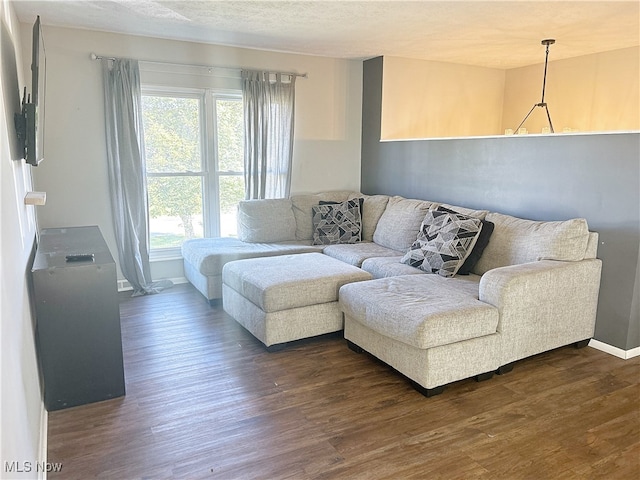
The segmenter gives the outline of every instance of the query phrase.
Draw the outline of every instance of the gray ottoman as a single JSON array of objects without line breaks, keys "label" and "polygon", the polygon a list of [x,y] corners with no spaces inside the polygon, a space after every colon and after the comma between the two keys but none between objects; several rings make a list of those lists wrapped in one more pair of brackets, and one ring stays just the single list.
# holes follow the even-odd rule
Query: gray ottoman
[{"label": "gray ottoman", "polygon": [[338,291],[344,284],[372,279],[371,275],[357,267],[344,263],[319,252],[231,261],[225,265],[222,272],[223,309],[271,350],[279,349],[283,343],[295,340],[343,330],[343,315],[338,305]]}]

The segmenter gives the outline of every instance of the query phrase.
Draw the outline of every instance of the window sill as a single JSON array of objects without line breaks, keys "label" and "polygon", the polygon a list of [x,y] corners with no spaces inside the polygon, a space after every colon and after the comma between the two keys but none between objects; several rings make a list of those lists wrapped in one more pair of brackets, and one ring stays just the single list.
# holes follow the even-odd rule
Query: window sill
[{"label": "window sill", "polygon": [[183,259],[180,248],[171,248],[167,249],[159,249],[150,251],[149,259],[151,263],[158,262],[170,261],[181,260]]}]

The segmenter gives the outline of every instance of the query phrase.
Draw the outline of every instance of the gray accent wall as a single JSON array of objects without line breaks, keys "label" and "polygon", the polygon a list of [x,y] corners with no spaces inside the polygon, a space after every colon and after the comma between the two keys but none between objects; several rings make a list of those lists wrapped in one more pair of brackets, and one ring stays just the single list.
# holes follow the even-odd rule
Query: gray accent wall
[{"label": "gray accent wall", "polygon": [[480,209],[487,209],[534,220],[562,220],[577,217],[586,217],[591,230],[599,233],[598,257],[604,261],[595,335],[595,339],[623,350],[629,350],[640,346],[640,310],[639,306],[640,264],[640,133],[531,135],[527,136],[445,139],[380,142],[380,123],[383,59],[379,57],[363,62],[363,87],[361,189],[365,194],[385,194],[424,199]]}]

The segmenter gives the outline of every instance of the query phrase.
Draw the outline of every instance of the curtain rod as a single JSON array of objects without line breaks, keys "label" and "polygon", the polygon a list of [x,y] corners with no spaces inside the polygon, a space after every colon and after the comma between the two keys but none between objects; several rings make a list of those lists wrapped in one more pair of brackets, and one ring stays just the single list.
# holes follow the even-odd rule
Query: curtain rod
[{"label": "curtain rod", "polygon": [[[224,69],[240,71],[245,70],[254,70],[240,67],[233,67],[209,65],[169,62],[146,60],[139,60],[140,62],[157,64],[160,65],[167,65],[188,67],[192,67],[214,69]],[[269,72],[269,73],[285,75],[295,77],[308,78],[308,73],[284,72]],[[92,52],[90,55],[91,60],[98,60],[105,59],[114,61],[118,57],[98,55]]]}]

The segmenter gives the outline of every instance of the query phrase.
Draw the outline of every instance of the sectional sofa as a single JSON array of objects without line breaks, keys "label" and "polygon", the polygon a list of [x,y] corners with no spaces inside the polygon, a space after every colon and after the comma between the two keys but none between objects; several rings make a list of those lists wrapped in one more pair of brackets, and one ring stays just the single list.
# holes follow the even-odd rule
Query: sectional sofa
[{"label": "sectional sofa", "polygon": [[[344,335],[352,351],[371,353],[410,379],[416,388],[428,396],[441,392],[447,383],[475,376],[478,380],[509,371],[517,360],[568,344],[585,345],[594,333],[602,261],[596,258],[598,234],[589,232],[586,219],[538,222],[493,212],[423,200],[383,195],[368,196],[357,192],[342,191],[293,196],[289,199],[241,201],[238,212],[238,238],[189,240],[182,247],[186,277],[212,303],[220,300],[225,289],[225,310],[240,318],[264,296],[259,287],[251,286],[252,294],[244,292],[243,272],[259,270],[281,278],[291,257],[255,262],[248,259],[315,253],[297,258],[302,266],[309,260],[321,266],[324,258],[356,268],[337,284],[333,303],[340,311],[340,323],[332,322],[332,329],[344,329]],[[284,311],[298,300],[285,298],[288,290],[280,288],[278,300]],[[308,266],[308,275],[299,267],[294,268],[301,281],[321,268]],[[311,315],[280,316],[301,324]],[[240,300],[244,308],[234,308]],[[281,321],[275,329],[285,328]]]}]

